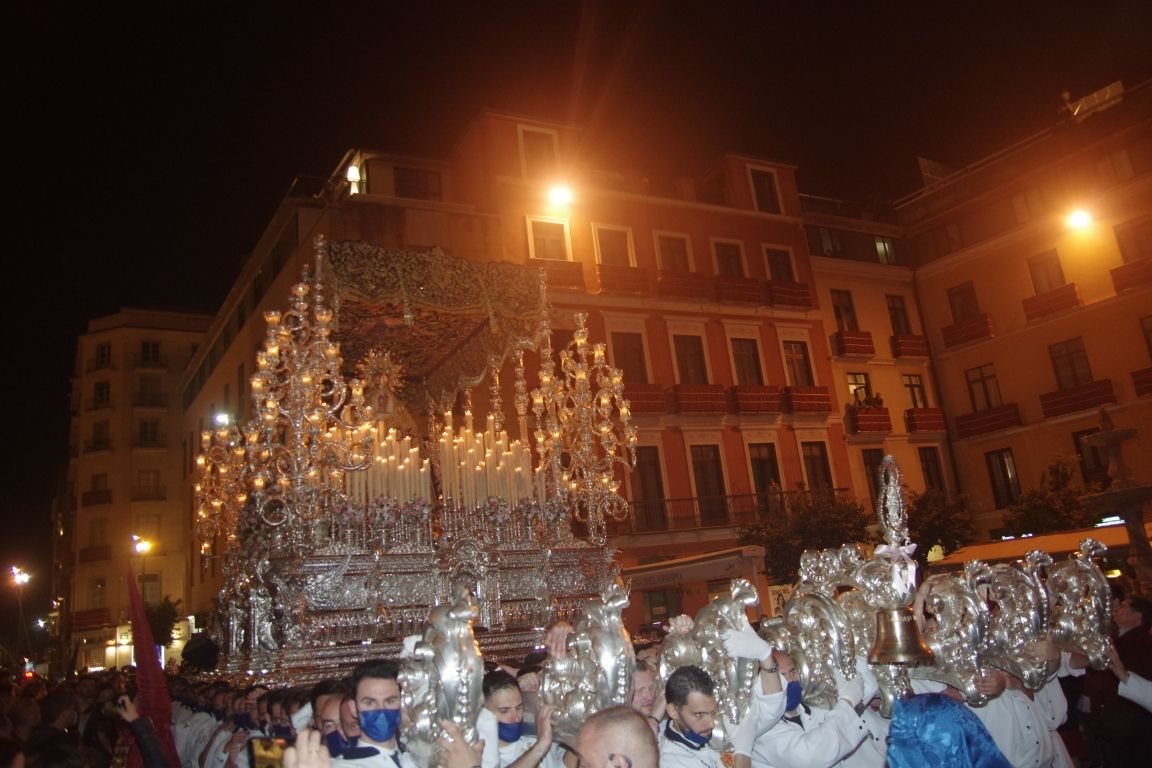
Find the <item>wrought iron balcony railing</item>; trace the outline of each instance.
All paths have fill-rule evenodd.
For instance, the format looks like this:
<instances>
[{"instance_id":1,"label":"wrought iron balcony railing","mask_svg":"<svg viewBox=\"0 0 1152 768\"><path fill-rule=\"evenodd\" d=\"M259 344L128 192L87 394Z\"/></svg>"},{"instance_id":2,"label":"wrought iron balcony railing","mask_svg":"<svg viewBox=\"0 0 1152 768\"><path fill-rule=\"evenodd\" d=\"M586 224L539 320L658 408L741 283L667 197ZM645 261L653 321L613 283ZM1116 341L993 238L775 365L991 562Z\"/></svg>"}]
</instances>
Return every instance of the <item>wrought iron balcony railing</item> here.
<instances>
[{"instance_id":1,"label":"wrought iron balcony railing","mask_svg":"<svg viewBox=\"0 0 1152 768\"><path fill-rule=\"evenodd\" d=\"M854 498L848 488L797 491L777 491L768 493L670 499L655 499L630 502L630 513L626 519L610 525L609 535L639 534L746 525L775 520L790 513L797 504L824 497L841 501L850 501Z\"/></svg>"}]
</instances>

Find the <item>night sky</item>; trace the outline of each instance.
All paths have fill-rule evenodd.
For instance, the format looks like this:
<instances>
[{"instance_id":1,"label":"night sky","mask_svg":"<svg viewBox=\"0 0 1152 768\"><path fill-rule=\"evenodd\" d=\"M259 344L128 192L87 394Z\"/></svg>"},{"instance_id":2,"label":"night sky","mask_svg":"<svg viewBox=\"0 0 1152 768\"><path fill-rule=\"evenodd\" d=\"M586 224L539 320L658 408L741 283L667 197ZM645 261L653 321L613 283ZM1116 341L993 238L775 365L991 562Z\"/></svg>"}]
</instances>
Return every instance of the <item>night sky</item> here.
<instances>
[{"instance_id":1,"label":"night sky","mask_svg":"<svg viewBox=\"0 0 1152 768\"><path fill-rule=\"evenodd\" d=\"M127 305L215 312L277 204L296 176L328 176L349 147L444 157L478 109L488 107L576 123L587 128L584 149L596 167L645 169L654 179L696 173L724 150L796 162L805 193L890 200L915 189L917 155L961 166L1053 123L1065 88L1076 98L1120 79L1130 86L1152 77L1152 3L1141 0L1082 2L622 2L450 3L377 1L360 3L102 3L75 10L65 3L23 3L6 18L7 110L4 125L11 233L7 239L5 429L0 560L46 574L49 503L66 463L69 380L76 338L89 320ZM38 594L30 590L26 607L35 613ZM6 578L0 612L10 608Z\"/></svg>"}]
</instances>

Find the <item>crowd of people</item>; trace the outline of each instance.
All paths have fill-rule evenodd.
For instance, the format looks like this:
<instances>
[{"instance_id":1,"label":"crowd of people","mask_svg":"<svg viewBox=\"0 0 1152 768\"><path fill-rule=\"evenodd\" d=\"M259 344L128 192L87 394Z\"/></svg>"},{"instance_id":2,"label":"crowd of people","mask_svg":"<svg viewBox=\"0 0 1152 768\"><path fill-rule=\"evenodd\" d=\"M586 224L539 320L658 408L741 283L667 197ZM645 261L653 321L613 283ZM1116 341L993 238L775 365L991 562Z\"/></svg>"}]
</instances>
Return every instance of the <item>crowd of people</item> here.
<instances>
[{"instance_id":1,"label":"crowd of people","mask_svg":"<svg viewBox=\"0 0 1152 768\"><path fill-rule=\"evenodd\" d=\"M957 767L1119 768L1147 764L1146 747L1152 724L1152 603L1138 596L1117 594L1113 603L1114 647L1108 669L1090 670L1085 659L1046 643L1034 652L1048 654L1058 673L1034 691L1008 672L989 670L976 687L991 698L985 706L968 707L959 692L940 683L915 680L916 696L896 702L891 721L878 715L879 685L862 657L852 678L836 673L837 701L823 708L806 703L795 658L773 647L749 626L724 634L728 654L758 663L748 710L737 724L719 714L715 681L699 666L680 666L659 686L659 643L637 646L631 705L604 709L584 719L577 734L555 733L553 713L540 696L542 672L564 655L571 627L562 623L549 630L546 648L514 665L488 662L483 684L484 708L475 722L479 739L469 743L458 725L446 720L434 755L418 755L405 746L399 659L381 659L360 664L350 676L298 687L269 687L258 680L239 687L222 679L167 675L172 721L160 725L141 715L134 669L90 672L49 687L40 677L0 679L0 768L106 768L123 765L164 768L260 768L260 746L288 745L281 759L288 768L424 768L431 765L458 768L720 768L723 759L712 737L721 732L731 747L731 768L828 768L832 766Z\"/></svg>"}]
</instances>

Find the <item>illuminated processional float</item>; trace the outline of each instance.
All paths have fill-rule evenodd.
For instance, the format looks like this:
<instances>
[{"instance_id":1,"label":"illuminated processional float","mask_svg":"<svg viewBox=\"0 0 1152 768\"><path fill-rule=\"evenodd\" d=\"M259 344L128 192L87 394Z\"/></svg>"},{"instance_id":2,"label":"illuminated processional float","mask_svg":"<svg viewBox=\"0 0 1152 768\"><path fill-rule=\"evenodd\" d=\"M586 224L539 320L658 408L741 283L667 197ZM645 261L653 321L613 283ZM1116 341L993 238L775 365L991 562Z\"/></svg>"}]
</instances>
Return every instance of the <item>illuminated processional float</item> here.
<instances>
[{"instance_id":1,"label":"illuminated processional float","mask_svg":"<svg viewBox=\"0 0 1152 768\"><path fill-rule=\"evenodd\" d=\"M344 379L340 350L332 339L336 316L322 293L321 265L361 286L372 273L373 258L390 257L371 245L317 243L317 268L294 287L291 311L267 314L268 332L252 384L256 416L245 428L229 424L204 434L196 501L203 540L223 540L226 583L217 606L226 672L258 671L296 682L327 675L368 657L401 656L407 745L430 764L442 718L454 720L474 737L484 656L538 646L545 626L560 620L571 624L565 656L546 660L540 699L556 708L555 733L570 737L589 713L631 701L635 658L621 615L630 598L605 543L606 523L627 513L614 473L635 443L620 372L605 364L603 346L590 343L580 314L572 343L555 355L541 297L520 340L514 343L514 406L521 439L511 439L505 429L496 363L489 366L491 415L477 429L466 398L459 427L447 406L429 409L429 440L395 415L400 366L389 353L370 348L362 357L360 377ZM782 617L760 621L759 634L796 660L808 705L831 706L837 701L836 676L854 677L865 663L878 683L884 717L917 677L953 686L975 707L989 701L974 683L990 669L1004 670L1034 690L1056 673L1049 643L1084 654L1095 669L1107 665L1110 591L1097 562L1106 547L1089 537L1062 563L1036 549L1012 564L969 561L961 571L918 578L898 467L890 455L881 463L876 511L883 540L866 558L857 544L804 553ZM730 749L728 728L748 715L758 662L729 656L722 640L728 630L746 629L760 602L755 584L734 578L729 589L665 638L657 673L662 680L686 663L704 668L715 682L719 711L712 746ZM418 318L409 295L436 287L403 279L434 274L460 291L461 275L407 255L390 284L400 295L405 327ZM539 387L529 392L522 358L531 338L539 349ZM465 346L474 357L502 360L476 334ZM532 418L535 458L524 441ZM444 268L442 253L422 255ZM463 380L450 370L443 382Z\"/></svg>"},{"instance_id":2,"label":"illuminated processional float","mask_svg":"<svg viewBox=\"0 0 1152 768\"><path fill-rule=\"evenodd\" d=\"M254 416L244 425L225 420L202 434L195 493L197 531L205 555L218 554L224 578L213 621L224 673L256 673L298 682L333 674L361 660L398 652L402 638L421 631L435 608L459 604L466 589L487 654L520 654L540 644L543 628L556 620L574 620L582 604L618 581L618 565L605 543L607 522L628 512L619 490L618 472L632 463L635 438L620 371L606 364L604 345L590 341L583 314L577 314L571 342L555 350L541 276L516 264L466 262L436 250L391 252L362 242L330 242L317 238L314 265L291 290L289 309L265 312L266 333L250 383ZM506 421L499 373L504 360L511 361L514 434ZM472 391L487 381L488 414L478 419L472 413ZM529 390L525 356L536 359L535 388ZM344 366L350 349L360 359L353 370Z\"/></svg>"}]
</instances>

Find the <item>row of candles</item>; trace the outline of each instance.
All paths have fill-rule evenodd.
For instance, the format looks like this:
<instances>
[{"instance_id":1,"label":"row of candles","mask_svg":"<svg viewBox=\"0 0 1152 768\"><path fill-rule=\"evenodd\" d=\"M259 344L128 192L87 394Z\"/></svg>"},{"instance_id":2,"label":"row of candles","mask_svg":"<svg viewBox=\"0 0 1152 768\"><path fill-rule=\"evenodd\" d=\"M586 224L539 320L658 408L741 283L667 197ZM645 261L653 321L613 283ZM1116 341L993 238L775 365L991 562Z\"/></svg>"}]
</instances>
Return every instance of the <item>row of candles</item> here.
<instances>
[{"instance_id":1,"label":"row of candles","mask_svg":"<svg viewBox=\"0 0 1152 768\"><path fill-rule=\"evenodd\" d=\"M471 410L466 410L464 427L457 430L453 428L451 413L445 414L445 424L437 447L440 469L441 492L443 497L467 509L480 507L492 496L514 503L526 498L544 502L544 476L533 470L531 448L522 440L511 440L505 429L496 430L494 415L488 414L485 430L475 430ZM420 445L409 435L403 435L390 427L377 442L373 462L367 470L346 473L346 493L356 506L364 506L380 498L393 499L403 504L414 501L434 502L434 498L429 458L421 458Z\"/></svg>"}]
</instances>

